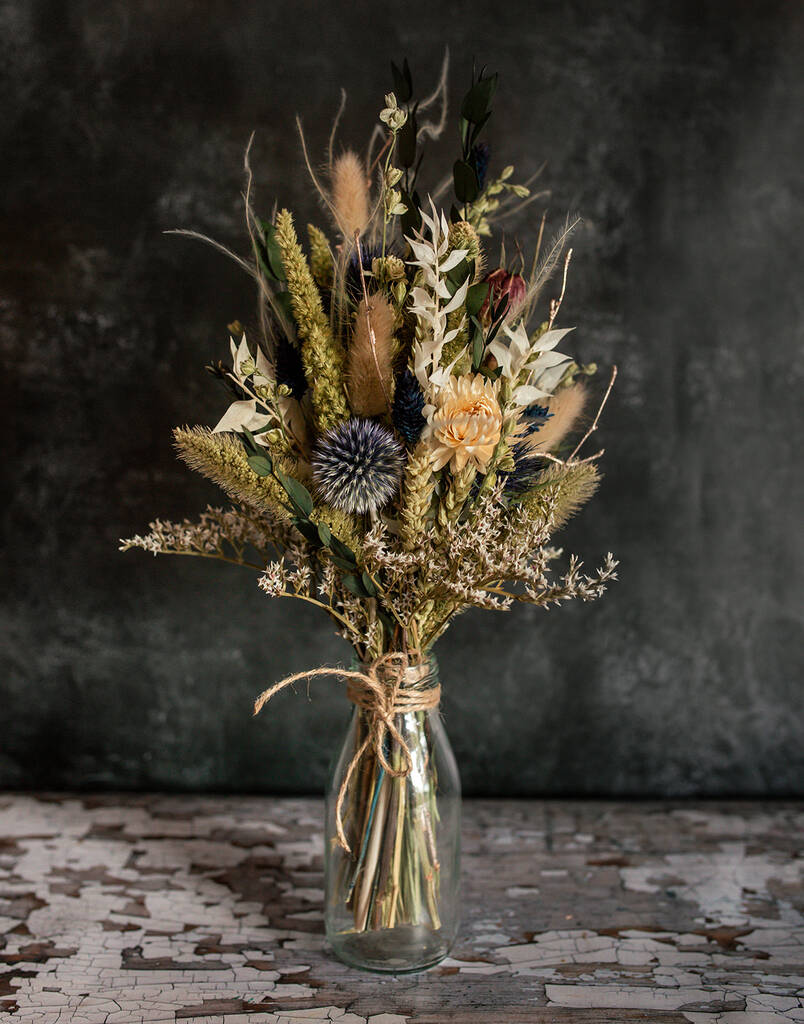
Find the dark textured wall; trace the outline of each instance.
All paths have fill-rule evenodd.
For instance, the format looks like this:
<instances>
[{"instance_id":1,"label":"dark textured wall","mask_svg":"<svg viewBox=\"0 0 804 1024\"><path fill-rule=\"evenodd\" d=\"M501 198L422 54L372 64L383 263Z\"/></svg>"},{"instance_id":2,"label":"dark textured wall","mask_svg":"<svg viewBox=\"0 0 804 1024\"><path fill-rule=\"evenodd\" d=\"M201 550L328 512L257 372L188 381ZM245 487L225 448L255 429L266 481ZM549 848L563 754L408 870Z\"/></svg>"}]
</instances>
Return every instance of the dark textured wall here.
<instances>
[{"instance_id":1,"label":"dark textured wall","mask_svg":"<svg viewBox=\"0 0 804 1024\"><path fill-rule=\"evenodd\" d=\"M217 493L173 460L169 429L178 422L215 422L226 400L201 365L225 353L225 323L254 314L249 279L212 250L160 233L175 226L197 227L242 250L241 154L252 128L262 209L278 198L304 216L316 214L293 131L293 114L302 113L313 152L322 153L341 84L351 94L341 138L361 145L389 87L387 60L408 54L418 79L434 79L445 42L452 48L452 100L461 93L474 55L502 73L490 139L498 167L513 161L523 173L545 161L552 218L577 208L583 215L564 312L582 358L620 365L618 385L600 433L607 476L599 497L566 532L565 545L592 562L610 548L621 558L621 580L599 604L462 616L441 643L446 719L468 791L489 793L778 794L803 790L802 700L801 387L804 9L800 3L529 2L407 5L222 2L9 2L0 7L0 205L0 313L4 563L0 681L0 785L318 790L348 706L334 681L283 697L256 722L249 717L252 695L284 673L348 656L323 619L291 604L266 601L245 572L200 562L116 553L117 538L140 531L153 515L191 516ZM534 244L536 214L516 229L526 247ZM432 155L452 153L451 136Z\"/></svg>"}]
</instances>

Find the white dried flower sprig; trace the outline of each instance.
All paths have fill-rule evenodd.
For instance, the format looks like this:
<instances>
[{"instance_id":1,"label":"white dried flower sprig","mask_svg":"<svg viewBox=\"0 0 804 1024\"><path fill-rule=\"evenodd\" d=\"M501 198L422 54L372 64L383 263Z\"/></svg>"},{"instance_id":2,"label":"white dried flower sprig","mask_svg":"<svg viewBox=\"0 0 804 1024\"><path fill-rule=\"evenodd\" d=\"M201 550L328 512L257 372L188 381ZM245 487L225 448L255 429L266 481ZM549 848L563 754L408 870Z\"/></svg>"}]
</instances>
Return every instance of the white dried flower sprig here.
<instances>
[{"instance_id":1,"label":"white dried flower sprig","mask_svg":"<svg viewBox=\"0 0 804 1024\"><path fill-rule=\"evenodd\" d=\"M181 554L208 557L261 569L271 548L284 547L290 542L289 532L286 526L251 516L243 509L225 510L209 506L196 522L186 519L179 523L157 519L149 524L149 534L120 540L120 550L125 551L134 548L140 548L153 554ZM257 553L258 563L245 556L250 548Z\"/></svg>"},{"instance_id":2,"label":"white dried flower sprig","mask_svg":"<svg viewBox=\"0 0 804 1024\"><path fill-rule=\"evenodd\" d=\"M550 330L531 341L524 323L520 322L514 329L504 324L503 330L509 340L496 339L487 349L501 368L503 377L510 381L512 387L511 402L518 407L524 407L551 396L572 360L566 354L555 351L555 347L573 328Z\"/></svg>"},{"instance_id":3,"label":"white dried flower sprig","mask_svg":"<svg viewBox=\"0 0 804 1024\"><path fill-rule=\"evenodd\" d=\"M460 264L468 254L466 249L449 250L449 227L443 211L439 214L431 200L432 217L421 211L425 231L416 232L414 238L405 237L415 257L408 265L418 268L417 283L410 291L410 312L417 318L416 335L413 351L413 370L426 396L431 394L433 388L443 385L449 377L450 367L441 368L439 364L444 346L458 336L464 321L447 330L447 316L464 306L470 281L468 277L452 296L445 280L445 275Z\"/></svg>"},{"instance_id":4,"label":"white dried flower sprig","mask_svg":"<svg viewBox=\"0 0 804 1024\"><path fill-rule=\"evenodd\" d=\"M399 108L397 99L395 93L392 92L384 96L386 106L380 113L379 117L381 122L387 125L390 130L395 133L399 131L405 124L407 120L407 114L403 109Z\"/></svg>"}]
</instances>

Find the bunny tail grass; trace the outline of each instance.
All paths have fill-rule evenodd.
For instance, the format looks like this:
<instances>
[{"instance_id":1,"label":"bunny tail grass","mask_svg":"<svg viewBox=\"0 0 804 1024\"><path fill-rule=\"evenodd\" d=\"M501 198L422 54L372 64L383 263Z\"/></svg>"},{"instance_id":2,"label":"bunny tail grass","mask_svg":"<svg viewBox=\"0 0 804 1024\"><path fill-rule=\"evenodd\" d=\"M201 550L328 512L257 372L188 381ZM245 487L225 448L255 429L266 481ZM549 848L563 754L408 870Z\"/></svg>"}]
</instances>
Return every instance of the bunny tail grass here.
<instances>
[{"instance_id":1,"label":"bunny tail grass","mask_svg":"<svg viewBox=\"0 0 804 1024\"><path fill-rule=\"evenodd\" d=\"M347 363L347 380L350 404L355 415L367 417L379 415L387 409L393 381L392 365L394 313L387 299L381 295L376 294L359 302Z\"/></svg>"}]
</instances>

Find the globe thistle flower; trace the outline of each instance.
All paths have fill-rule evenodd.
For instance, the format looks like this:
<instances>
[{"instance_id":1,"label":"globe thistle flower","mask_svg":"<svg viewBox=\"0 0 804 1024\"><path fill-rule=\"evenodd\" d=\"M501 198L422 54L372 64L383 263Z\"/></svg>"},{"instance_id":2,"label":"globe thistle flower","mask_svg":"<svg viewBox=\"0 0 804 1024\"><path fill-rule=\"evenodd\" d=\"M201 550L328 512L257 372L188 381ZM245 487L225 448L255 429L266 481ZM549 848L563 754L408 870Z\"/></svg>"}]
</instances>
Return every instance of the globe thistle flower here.
<instances>
[{"instance_id":1,"label":"globe thistle flower","mask_svg":"<svg viewBox=\"0 0 804 1024\"><path fill-rule=\"evenodd\" d=\"M425 421L422 411L424 406L424 396L420 386L415 376L408 368L397 377L392 410L392 418L394 425L399 433L410 446L415 445L421 434Z\"/></svg>"},{"instance_id":2,"label":"globe thistle flower","mask_svg":"<svg viewBox=\"0 0 804 1024\"><path fill-rule=\"evenodd\" d=\"M360 418L352 418L335 426L322 436L312 454L313 480L322 499L332 506L350 513L374 513L386 505L393 497L398 489L405 461L404 449L388 428L372 420Z\"/></svg>"},{"instance_id":3,"label":"globe thistle flower","mask_svg":"<svg viewBox=\"0 0 804 1024\"><path fill-rule=\"evenodd\" d=\"M363 297L363 291L361 269L361 261L356 247L350 255L345 272L345 286L347 294L353 303L357 305ZM374 286L373 267L374 261L382 257L382 248L378 245L367 245L361 241L359 253L362 258L362 270L366 278L367 289L371 292Z\"/></svg>"}]
</instances>

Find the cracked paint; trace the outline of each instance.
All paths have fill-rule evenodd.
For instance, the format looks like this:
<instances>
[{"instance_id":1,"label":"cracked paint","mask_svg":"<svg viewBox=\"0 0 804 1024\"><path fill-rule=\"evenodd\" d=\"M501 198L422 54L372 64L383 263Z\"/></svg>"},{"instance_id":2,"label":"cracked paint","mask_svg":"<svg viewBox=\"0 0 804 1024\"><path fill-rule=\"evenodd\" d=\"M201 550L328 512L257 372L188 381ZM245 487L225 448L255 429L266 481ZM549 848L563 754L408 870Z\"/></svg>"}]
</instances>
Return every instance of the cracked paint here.
<instances>
[{"instance_id":1,"label":"cracked paint","mask_svg":"<svg viewBox=\"0 0 804 1024\"><path fill-rule=\"evenodd\" d=\"M464 828L464 924L452 956L426 974L383 978L350 970L330 955L323 932L321 803L317 800L135 796L72 797L0 795L0 1020L35 1024L124 1024L147 1021L192 1024L319 1024L428 1024L565 1022L619 1024L634 1020L673 1024L762 1024L804 1020L804 901L801 848L804 814L795 805L732 804L675 808L659 805L521 801L467 801Z\"/></svg>"}]
</instances>

